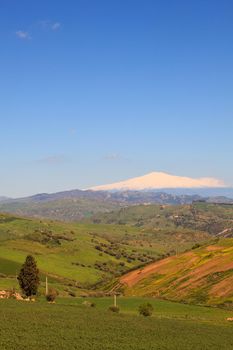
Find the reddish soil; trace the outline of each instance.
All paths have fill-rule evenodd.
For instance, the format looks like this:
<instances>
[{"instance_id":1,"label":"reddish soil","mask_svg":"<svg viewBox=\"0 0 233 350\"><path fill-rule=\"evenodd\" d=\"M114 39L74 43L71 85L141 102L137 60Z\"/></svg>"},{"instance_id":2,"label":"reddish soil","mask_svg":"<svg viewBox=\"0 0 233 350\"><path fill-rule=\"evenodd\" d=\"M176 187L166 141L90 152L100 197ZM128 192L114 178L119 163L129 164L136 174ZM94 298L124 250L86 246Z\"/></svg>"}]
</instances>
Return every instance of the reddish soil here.
<instances>
[{"instance_id":1,"label":"reddish soil","mask_svg":"<svg viewBox=\"0 0 233 350\"><path fill-rule=\"evenodd\" d=\"M138 269L127 274L121 277L120 282L127 285L127 286L131 287L133 286L146 277L157 272L163 274L175 272L180 268L184 267L183 265L183 261L180 262L174 266L174 259L176 259L176 257L170 257L160 261L150 264L143 268L142 269ZM188 265L192 264L197 258L196 257L193 252L189 252L182 255L186 258L188 258Z\"/></svg>"},{"instance_id":2,"label":"reddish soil","mask_svg":"<svg viewBox=\"0 0 233 350\"><path fill-rule=\"evenodd\" d=\"M209 246L205 249L208 251L216 251L224 249L224 247L220 246Z\"/></svg>"},{"instance_id":3,"label":"reddish soil","mask_svg":"<svg viewBox=\"0 0 233 350\"><path fill-rule=\"evenodd\" d=\"M233 276L229 276L231 277L225 278L225 279L214 286L213 287L210 292L210 295L215 296L216 298L216 296L220 297L224 297L228 296L228 297L233 295Z\"/></svg>"},{"instance_id":4,"label":"reddish soil","mask_svg":"<svg viewBox=\"0 0 233 350\"><path fill-rule=\"evenodd\" d=\"M164 275L161 280L161 285L158 280L158 288L171 294L175 293L174 295L178 292L179 296L183 295L184 296L191 291L208 283L207 277L213 273L226 271L233 268L233 262L231 259L231 255L225 253L221 251L224 247L212 245L206 248L202 253L217 252L209 260L205 260L205 256L203 254L203 262L202 257L193 251L185 253L176 257L175 256L150 264L144 268L133 271L121 277L120 282L127 285L128 287L132 287L149 276L155 274ZM215 284L210 291L210 295L222 297L226 296L233 295L233 276L231 276ZM168 287L166 282L170 277L177 275L177 279L173 280ZM164 289L163 288L163 281L165 282ZM154 289L158 291L156 287Z\"/></svg>"}]
</instances>

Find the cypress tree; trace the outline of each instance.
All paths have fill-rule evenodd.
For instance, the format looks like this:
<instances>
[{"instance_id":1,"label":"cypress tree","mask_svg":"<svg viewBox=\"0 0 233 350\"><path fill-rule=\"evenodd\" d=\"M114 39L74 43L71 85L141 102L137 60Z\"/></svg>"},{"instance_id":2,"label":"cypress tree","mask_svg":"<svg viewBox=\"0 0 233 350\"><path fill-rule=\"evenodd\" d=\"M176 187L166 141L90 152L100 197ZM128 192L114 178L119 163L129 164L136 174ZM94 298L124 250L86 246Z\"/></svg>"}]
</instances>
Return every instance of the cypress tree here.
<instances>
[{"instance_id":1,"label":"cypress tree","mask_svg":"<svg viewBox=\"0 0 233 350\"><path fill-rule=\"evenodd\" d=\"M28 255L23 265L17 278L21 289L27 297L30 297L37 294L38 287L40 282L39 277L39 270L37 266L36 262L33 256L29 255Z\"/></svg>"}]
</instances>

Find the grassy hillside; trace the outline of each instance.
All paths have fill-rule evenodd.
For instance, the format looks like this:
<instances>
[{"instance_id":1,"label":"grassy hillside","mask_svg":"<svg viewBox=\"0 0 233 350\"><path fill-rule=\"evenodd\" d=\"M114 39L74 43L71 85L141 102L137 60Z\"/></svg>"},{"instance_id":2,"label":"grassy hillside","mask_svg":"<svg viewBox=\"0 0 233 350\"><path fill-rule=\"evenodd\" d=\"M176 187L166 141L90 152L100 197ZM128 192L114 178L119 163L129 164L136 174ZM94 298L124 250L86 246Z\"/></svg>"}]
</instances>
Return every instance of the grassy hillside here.
<instances>
[{"instance_id":1,"label":"grassy hillside","mask_svg":"<svg viewBox=\"0 0 233 350\"><path fill-rule=\"evenodd\" d=\"M69 294L74 292L80 294L83 289L92 288L98 283L109 281L135 267L149 263L164 256L169 253L174 253L182 242L182 250L187 249L198 241L206 239L207 235L189 233L181 235L170 233L156 234L152 231L136 227L117 225L106 225L65 223L53 221L23 218L7 214L0 214L0 288L17 287L16 275L27 254L31 254L35 256L44 281L44 274L49 275L49 282L62 291Z\"/></svg>"},{"instance_id":2,"label":"grassy hillside","mask_svg":"<svg viewBox=\"0 0 233 350\"><path fill-rule=\"evenodd\" d=\"M54 285L62 294L79 295L89 290L111 290L119 277L136 268L145 266L156 263L148 275L143 273L133 272L139 278L130 288L126 288L126 293L132 295L152 295L177 300L184 300L189 302L213 304L227 302L233 298L230 287L231 267L227 269L227 262L233 260L233 252L231 255L232 239L226 240L220 239L220 248L207 248L216 237L232 237L233 207L229 205L217 205L202 203L196 203L192 205L176 206L165 206L155 205L131 207L107 214L100 214L85 222L79 223L67 223L48 220L23 218L8 214L0 214L0 288L11 288L17 286L16 275L27 254L33 254L36 258L42 277L41 291L43 291L45 275L49 276L49 283ZM224 294L213 286L220 284L220 289L225 280L230 286ZM199 276L196 272L199 265L204 269L203 275ZM187 251L201 243L201 248ZM205 265L208 271L209 263L212 269L205 275Z\"/></svg>"},{"instance_id":3,"label":"grassy hillside","mask_svg":"<svg viewBox=\"0 0 233 350\"><path fill-rule=\"evenodd\" d=\"M233 239L218 239L215 244L203 246L185 253L165 259L149 265L142 269L127 274L121 278L121 282L126 285L125 291L125 295L154 296L179 301L184 301L192 303L205 304L211 305L220 304L231 307L233 304Z\"/></svg>"},{"instance_id":4,"label":"grassy hillside","mask_svg":"<svg viewBox=\"0 0 233 350\"><path fill-rule=\"evenodd\" d=\"M212 204L203 202L195 202L190 205L180 205L176 206L172 205L142 205L129 207L108 213L95 215L91 220L96 223L101 223L127 225L152 229L155 231L167 230L165 231L174 230L180 233L184 229L206 232L213 234L218 234L227 229L229 230L227 234L233 234L233 205L227 204Z\"/></svg>"},{"instance_id":5,"label":"grassy hillside","mask_svg":"<svg viewBox=\"0 0 233 350\"><path fill-rule=\"evenodd\" d=\"M93 349L98 350L106 349L111 350L142 350L146 349L159 350L195 350L199 349L212 350L226 350L233 347L233 338L232 325L226 322L226 317L229 317L229 312L207 308L182 305L175 303L161 302L149 300L154 306L154 316L150 318L144 318L136 315L138 305L144 300L130 299L119 300L121 311L120 315L109 312L107 309L112 300L100 299L95 300L97 303L96 308L88 308L81 304L83 299L77 299L77 303L72 299L60 299L55 306L44 302L28 303L11 300L0 300L1 335L0 340L0 348L6 350L36 350L40 349L49 350L68 350L72 349L89 350Z\"/></svg>"}]
</instances>

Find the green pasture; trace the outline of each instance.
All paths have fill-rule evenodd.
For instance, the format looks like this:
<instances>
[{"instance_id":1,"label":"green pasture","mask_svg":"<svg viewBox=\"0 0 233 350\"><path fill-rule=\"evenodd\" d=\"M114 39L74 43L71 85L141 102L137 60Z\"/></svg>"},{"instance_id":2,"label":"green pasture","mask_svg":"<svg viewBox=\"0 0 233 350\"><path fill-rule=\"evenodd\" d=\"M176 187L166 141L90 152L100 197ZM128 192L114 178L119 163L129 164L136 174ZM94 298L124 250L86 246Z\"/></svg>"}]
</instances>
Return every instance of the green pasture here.
<instances>
[{"instance_id":1,"label":"green pasture","mask_svg":"<svg viewBox=\"0 0 233 350\"><path fill-rule=\"evenodd\" d=\"M0 350L36 350L40 349L47 350L71 350L75 349L84 350L185 350L224 350L233 348L233 325L225 320L229 313L221 310L183 305L174 303L152 300L154 308L154 317L148 318L137 315L136 310L143 299L118 299L121 311L118 315L106 310L112 301L108 299L95 299L96 307L92 308L83 305L83 299L59 299L56 304L48 304L42 300L34 303L20 302L12 300L0 300L0 317L1 321L0 334Z\"/></svg>"}]
</instances>

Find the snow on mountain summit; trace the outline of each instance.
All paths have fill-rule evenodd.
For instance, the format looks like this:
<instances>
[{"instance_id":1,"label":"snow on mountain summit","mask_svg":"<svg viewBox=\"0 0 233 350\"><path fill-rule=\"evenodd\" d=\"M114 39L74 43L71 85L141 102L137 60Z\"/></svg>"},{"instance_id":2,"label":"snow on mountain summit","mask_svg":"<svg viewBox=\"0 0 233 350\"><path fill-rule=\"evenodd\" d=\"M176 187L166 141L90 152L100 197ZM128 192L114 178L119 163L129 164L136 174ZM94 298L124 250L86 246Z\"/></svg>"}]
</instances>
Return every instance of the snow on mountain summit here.
<instances>
[{"instance_id":1,"label":"snow on mountain summit","mask_svg":"<svg viewBox=\"0 0 233 350\"><path fill-rule=\"evenodd\" d=\"M146 175L134 178L128 180L106 185L96 186L89 189L91 190L96 191L127 190L149 190L157 189L188 188L215 188L226 187L223 181L215 178L193 178L176 176L161 172L153 172Z\"/></svg>"}]
</instances>

